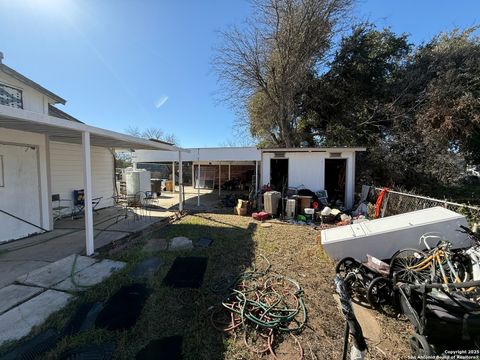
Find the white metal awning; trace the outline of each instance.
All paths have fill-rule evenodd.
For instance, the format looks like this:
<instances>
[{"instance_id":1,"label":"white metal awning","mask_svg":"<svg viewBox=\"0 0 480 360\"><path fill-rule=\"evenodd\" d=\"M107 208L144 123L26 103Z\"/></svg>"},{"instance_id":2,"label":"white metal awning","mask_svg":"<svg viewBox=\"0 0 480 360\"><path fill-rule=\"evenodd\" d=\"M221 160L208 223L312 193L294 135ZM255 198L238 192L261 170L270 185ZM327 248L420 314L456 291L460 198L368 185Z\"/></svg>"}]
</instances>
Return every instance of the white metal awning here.
<instances>
[{"instance_id":1,"label":"white metal awning","mask_svg":"<svg viewBox=\"0 0 480 360\"><path fill-rule=\"evenodd\" d=\"M90 145L109 148L128 149L145 149L152 150L183 151L183 149L164 143L143 139L96 127L51 116L5 106L0 106L0 128L5 128L22 131L39 133L48 135L51 141L56 141L69 143L82 144L82 133L86 132L90 133Z\"/></svg>"},{"instance_id":2,"label":"white metal awning","mask_svg":"<svg viewBox=\"0 0 480 360\"><path fill-rule=\"evenodd\" d=\"M166 143L142 139L137 137L127 135L73 121L62 119L48 115L0 105L0 132L2 128L40 134L48 135L49 140L82 145L84 185L86 255L93 255L95 250L94 241L92 194L91 146L121 149L137 149L160 150L175 152L181 165L181 155L182 151L188 151ZM179 200L183 199L182 191L180 191ZM182 182L182 175L180 171L180 182ZM180 210L184 209L181 202Z\"/></svg>"}]
</instances>

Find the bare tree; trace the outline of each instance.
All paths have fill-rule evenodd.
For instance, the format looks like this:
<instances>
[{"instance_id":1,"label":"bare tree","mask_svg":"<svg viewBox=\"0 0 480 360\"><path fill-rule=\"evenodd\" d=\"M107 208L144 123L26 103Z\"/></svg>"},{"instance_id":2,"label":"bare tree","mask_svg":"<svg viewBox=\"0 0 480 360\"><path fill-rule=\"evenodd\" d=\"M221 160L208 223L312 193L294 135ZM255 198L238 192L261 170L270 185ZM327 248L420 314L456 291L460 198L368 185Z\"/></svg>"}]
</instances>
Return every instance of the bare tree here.
<instances>
[{"instance_id":1,"label":"bare tree","mask_svg":"<svg viewBox=\"0 0 480 360\"><path fill-rule=\"evenodd\" d=\"M180 144L177 138L174 134L165 133L162 129L153 127L149 127L141 130L138 126L129 126L125 131L129 134L133 136L149 139L159 140L176 145Z\"/></svg>"},{"instance_id":2,"label":"bare tree","mask_svg":"<svg viewBox=\"0 0 480 360\"><path fill-rule=\"evenodd\" d=\"M242 28L234 27L230 30L222 33L222 45L218 48L213 62L213 66L220 80L227 90L225 99L241 106L248 114L248 122L252 135L262 140L266 138L276 145L290 147L298 145L295 134L297 129L296 98L306 87L308 82L319 63L326 55L336 28L346 14L353 0L254 0L253 5L256 16Z\"/></svg>"}]
</instances>

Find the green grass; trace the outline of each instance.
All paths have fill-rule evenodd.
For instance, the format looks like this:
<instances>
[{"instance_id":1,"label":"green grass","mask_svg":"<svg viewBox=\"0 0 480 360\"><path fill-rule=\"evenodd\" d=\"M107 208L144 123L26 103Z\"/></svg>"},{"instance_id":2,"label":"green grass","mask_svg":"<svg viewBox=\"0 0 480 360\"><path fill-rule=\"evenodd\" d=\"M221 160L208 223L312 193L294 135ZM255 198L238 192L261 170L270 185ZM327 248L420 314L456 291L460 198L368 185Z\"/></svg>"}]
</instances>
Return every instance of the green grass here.
<instances>
[{"instance_id":1,"label":"green grass","mask_svg":"<svg viewBox=\"0 0 480 360\"><path fill-rule=\"evenodd\" d=\"M127 250L107 257L114 260L124 261L129 265L100 284L80 294L76 300L69 304L66 308L50 317L45 324L33 331L31 335L51 327L61 329L79 304L91 301L105 301L122 286L134 282L128 274L136 262L154 255L162 258L162 265L158 275L146 281L147 286L154 290L149 298L136 325L128 331L111 332L106 330L95 329L73 337L64 338L58 346L44 358L53 359L66 350L81 344L98 343L113 341L117 344L116 359L132 359L138 351L152 339L172 335L180 335L184 337L183 350L185 359L221 359L226 349L222 334L215 331L211 326L209 308L222 300L222 294L218 295L209 290L210 286L230 277L237 275L251 264L253 256L253 244L252 235L256 228L248 221L241 218L238 226L196 216L188 216L177 223L166 227L151 235L152 237L169 239L178 236L185 236L195 240L205 236L214 240L213 245L206 249L197 249L185 252L173 252L163 251L152 254L141 251L146 239L139 241ZM198 291L170 288L162 286L161 281L176 257L181 255L198 256L207 256L209 260L204 280L204 286ZM0 349L4 351L12 347L7 345Z\"/></svg>"}]
</instances>

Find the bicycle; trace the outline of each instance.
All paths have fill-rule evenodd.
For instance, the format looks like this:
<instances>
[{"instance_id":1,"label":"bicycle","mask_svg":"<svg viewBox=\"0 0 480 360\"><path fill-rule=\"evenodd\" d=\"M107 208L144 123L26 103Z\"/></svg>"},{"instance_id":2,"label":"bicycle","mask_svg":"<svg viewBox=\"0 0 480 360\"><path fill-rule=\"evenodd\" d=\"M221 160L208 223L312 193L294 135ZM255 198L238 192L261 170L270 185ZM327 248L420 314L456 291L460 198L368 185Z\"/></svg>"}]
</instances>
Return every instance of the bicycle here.
<instances>
[{"instance_id":1,"label":"bicycle","mask_svg":"<svg viewBox=\"0 0 480 360\"><path fill-rule=\"evenodd\" d=\"M460 225L461 230L456 230L468 235L474 245L467 249L462 252L468 259L469 264L468 264L470 272L474 281L480 280L480 234L476 233L472 231L467 227Z\"/></svg>"},{"instance_id":2,"label":"bicycle","mask_svg":"<svg viewBox=\"0 0 480 360\"><path fill-rule=\"evenodd\" d=\"M424 244L427 250L425 251L410 248L401 250L392 257L390 264L390 276L396 280L409 283L442 282L445 284L463 282L468 280L468 271L458 255L452 251L452 244L444 239L439 235L435 233L427 233L422 235L419 242ZM427 242L432 239L439 240L435 247L431 247Z\"/></svg>"}]
</instances>

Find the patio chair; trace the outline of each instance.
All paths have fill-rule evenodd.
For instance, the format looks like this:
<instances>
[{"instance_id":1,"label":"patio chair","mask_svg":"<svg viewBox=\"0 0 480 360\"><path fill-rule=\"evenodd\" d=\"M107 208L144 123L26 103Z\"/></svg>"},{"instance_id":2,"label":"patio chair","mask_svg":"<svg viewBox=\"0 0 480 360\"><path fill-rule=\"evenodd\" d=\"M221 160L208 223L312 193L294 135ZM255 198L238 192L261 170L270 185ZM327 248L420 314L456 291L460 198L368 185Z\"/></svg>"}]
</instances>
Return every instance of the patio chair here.
<instances>
[{"instance_id":1,"label":"patio chair","mask_svg":"<svg viewBox=\"0 0 480 360\"><path fill-rule=\"evenodd\" d=\"M69 209L71 209L71 200L69 199L61 199L60 194L52 194L52 210L53 220L55 221L59 219L65 215L65 214L64 210ZM62 203L66 203L70 204L68 206L62 205Z\"/></svg>"},{"instance_id":2,"label":"patio chair","mask_svg":"<svg viewBox=\"0 0 480 360\"><path fill-rule=\"evenodd\" d=\"M84 212L85 206L84 198L85 198L84 192L84 188L79 190L74 190L73 193L73 200L72 219L73 219L79 216ZM92 203L93 211L98 214L98 210L96 208L99 204L103 197L97 197L92 199Z\"/></svg>"}]
</instances>

